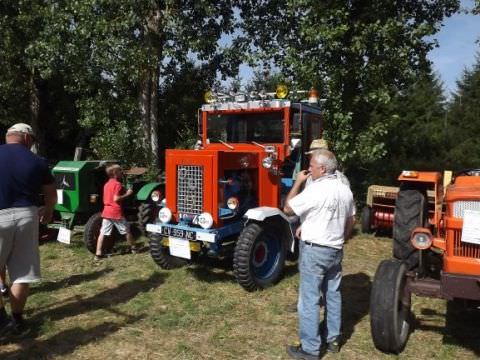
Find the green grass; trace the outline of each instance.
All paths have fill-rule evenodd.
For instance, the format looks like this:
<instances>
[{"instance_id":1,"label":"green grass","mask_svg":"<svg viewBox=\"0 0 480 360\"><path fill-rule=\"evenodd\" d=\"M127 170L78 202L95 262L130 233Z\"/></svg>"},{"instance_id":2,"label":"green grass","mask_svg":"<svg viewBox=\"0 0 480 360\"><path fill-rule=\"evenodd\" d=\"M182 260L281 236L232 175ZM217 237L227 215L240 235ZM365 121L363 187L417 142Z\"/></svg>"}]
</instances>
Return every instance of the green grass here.
<instances>
[{"instance_id":1,"label":"green grass","mask_svg":"<svg viewBox=\"0 0 480 360\"><path fill-rule=\"evenodd\" d=\"M23 340L0 345L1 359L179 359L286 359L285 346L297 341L297 316L286 309L297 301L298 275L295 263L288 263L285 278L277 285L264 291L247 293L236 283L229 265L224 263L210 265L198 264L170 271L164 271L154 264L147 252L135 255L118 255L107 259L100 264L94 264L92 255L86 251L77 235L73 244L69 246L53 242L41 246L43 282L34 286L27 306L26 315L32 326L32 333ZM344 335L346 342L338 356L327 355L325 359L389 359L397 356L383 354L375 349L371 341L368 311L372 279L379 261L388 257L391 251L389 238L357 235L346 246L343 283L344 305ZM480 356L479 324L457 324L457 328L446 327L446 305L444 301L424 298L414 298L413 307L417 321L417 326L400 358L469 359Z\"/></svg>"}]
</instances>

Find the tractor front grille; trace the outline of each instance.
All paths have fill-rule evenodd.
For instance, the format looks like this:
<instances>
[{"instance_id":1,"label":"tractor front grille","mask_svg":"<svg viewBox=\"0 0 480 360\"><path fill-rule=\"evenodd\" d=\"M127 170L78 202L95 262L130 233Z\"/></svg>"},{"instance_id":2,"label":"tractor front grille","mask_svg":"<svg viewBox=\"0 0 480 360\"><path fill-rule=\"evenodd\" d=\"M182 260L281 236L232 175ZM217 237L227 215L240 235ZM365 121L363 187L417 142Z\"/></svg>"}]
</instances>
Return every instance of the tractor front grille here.
<instances>
[{"instance_id":1,"label":"tractor front grille","mask_svg":"<svg viewBox=\"0 0 480 360\"><path fill-rule=\"evenodd\" d=\"M464 215L464 211L467 210L480 211L480 201L455 201L453 205L453 216L456 218L462 218L463 220Z\"/></svg>"},{"instance_id":2,"label":"tractor front grille","mask_svg":"<svg viewBox=\"0 0 480 360\"><path fill-rule=\"evenodd\" d=\"M198 215L203 212L203 190L204 192L203 166L178 165L177 170L177 209L179 213L185 214Z\"/></svg>"},{"instance_id":3,"label":"tractor front grille","mask_svg":"<svg viewBox=\"0 0 480 360\"><path fill-rule=\"evenodd\" d=\"M464 242L461 241L461 237L462 233L461 230L454 230L454 256L465 257L471 258L480 259L480 245L472 243Z\"/></svg>"}]
</instances>

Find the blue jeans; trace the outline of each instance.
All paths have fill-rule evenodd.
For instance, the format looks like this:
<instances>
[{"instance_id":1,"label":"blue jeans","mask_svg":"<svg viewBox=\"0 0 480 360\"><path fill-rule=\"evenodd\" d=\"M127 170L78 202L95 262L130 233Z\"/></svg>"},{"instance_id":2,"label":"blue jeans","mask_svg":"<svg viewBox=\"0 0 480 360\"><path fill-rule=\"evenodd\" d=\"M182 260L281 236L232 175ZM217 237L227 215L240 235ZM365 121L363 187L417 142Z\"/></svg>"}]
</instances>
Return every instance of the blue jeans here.
<instances>
[{"instance_id":1,"label":"blue jeans","mask_svg":"<svg viewBox=\"0 0 480 360\"><path fill-rule=\"evenodd\" d=\"M343 257L343 250L336 249L328 247L318 247L305 244L304 241L300 241L300 257L299 261L300 281L299 299L298 304L299 328L299 335L303 351L318 356L322 342L322 334L329 343L340 335L341 325L341 308L342 302L340 289L342 274L342 268L341 264ZM326 326L323 333L320 327L320 303L322 294L325 300L325 314Z\"/></svg>"}]
</instances>

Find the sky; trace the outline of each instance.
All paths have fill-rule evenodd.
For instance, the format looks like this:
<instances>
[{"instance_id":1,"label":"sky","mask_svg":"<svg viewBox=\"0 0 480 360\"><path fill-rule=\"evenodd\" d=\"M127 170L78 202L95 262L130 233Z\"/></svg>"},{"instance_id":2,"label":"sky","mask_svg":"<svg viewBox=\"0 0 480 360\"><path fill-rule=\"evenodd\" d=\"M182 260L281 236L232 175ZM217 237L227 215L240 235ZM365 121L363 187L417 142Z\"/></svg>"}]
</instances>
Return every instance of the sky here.
<instances>
[{"instance_id":1,"label":"sky","mask_svg":"<svg viewBox=\"0 0 480 360\"><path fill-rule=\"evenodd\" d=\"M470 14L457 14L444 21L444 25L440 31L435 37L439 43L439 47L431 51L428 57L433 63L433 68L439 75L444 84L444 88L447 96L456 90L456 80L460 79L464 69L471 68L475 62L476 54L480 55L480 43L475 43L480 40L480 15L475 16ZM474 4L474 0L462 0L461 2L463 7L472 8Z\"/></svg>"}]
</instances>

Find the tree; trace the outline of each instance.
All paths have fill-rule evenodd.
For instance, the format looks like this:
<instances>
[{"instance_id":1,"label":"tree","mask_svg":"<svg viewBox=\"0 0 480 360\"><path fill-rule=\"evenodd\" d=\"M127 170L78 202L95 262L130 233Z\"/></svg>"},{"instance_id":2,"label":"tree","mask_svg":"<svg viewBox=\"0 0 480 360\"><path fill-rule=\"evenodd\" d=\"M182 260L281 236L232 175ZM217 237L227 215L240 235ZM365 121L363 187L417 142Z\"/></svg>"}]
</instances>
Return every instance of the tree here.
<instances>
[{"instance_id":1,"label":"tree","mask_svg":"<svg viewBox=\"0 0 480 360\"><path fill-rule=\"evenodd\" d=\"M158 164L158 128L161 114L167 113L159 109L161 90L171 87L184 71L191 72L192 62L210 82L219 72L232 75L241 60L236 54L236 47L220 46L219 39L234 31L233 4L229 1L180 1L84 0L69 1L57 0L2 1L0 9L2 32L2 48L6 51L0 62L10 68L0 79L0 99L4 102L13 97L12 110L28 102L32 116L31 123L41 133L49 124L36 125L43 109L47 109L53 95L48 92L50 83L54 83L74 105L74 114L69 121L85 128L82 138L86 142L93 136L93 142L104 155L117 131L119 136L112 145L112 149L128 151L131 161ZM7 109L2 116L7 123L11 121L6 112L15 113Z\"/></svg>"},{"instance_id":2,"label":"tree","mask_svg":"<svg viewBox=\"0 0 480 360\"><path fill-rule=\"evenodd\" d=\"M445 155L446 168L458 170L464 168L480 168L480 154L477 150L480 145L480 141L476 135L480 132L480 53L476 59L476 63L469 69L464 70L462 77L457 82L458 89L454 95L450 103L448 112L447 135L447 139Z\"/></svg>"},{"instance_id":3,"label":"tree","mask_svg":"<svg viewBox=\"0 0 480 360\"><path fill-rule=\"evenodd\" d=\"M459 0L425 1L368 1L358 0L345 2L304 0L298 1L281 0L255 2L241 1L240 10L246 40L240 46L252 55L252 63L259 61L266 63L270 60L295 82L304 87L313 85L321 89L322 96L326 98L327 124L326 138L333 144L334 150L347 167L367 166L386 155L385 139L390 125L390 119L370 115L379 113L378 109L387 105L398 91L404 90L421 74L428 70L427 54L437 43L431 38L440 28L442 20L459 9Z\"/></svg>"},{"instance_id":4,"label":"tree","mask_svg":"<svg viewBox=\"0 0 480 360\"><path fill-rule=\"evenodd\" d=\"M388 135L384 140L386 152L385 157L376 161L369 167L366 179L366 184L378 183L388 185L396 184L396 179L402 170L412 170L437 171L445 168L444 158L447 133L446 100L443 94L442 82L431 71L424 74L414 83L405 90L394 96L387 106L383 107L379 112L372 113L370 116L381 119L389 119Z\"/></svg>"}]
</instances>

